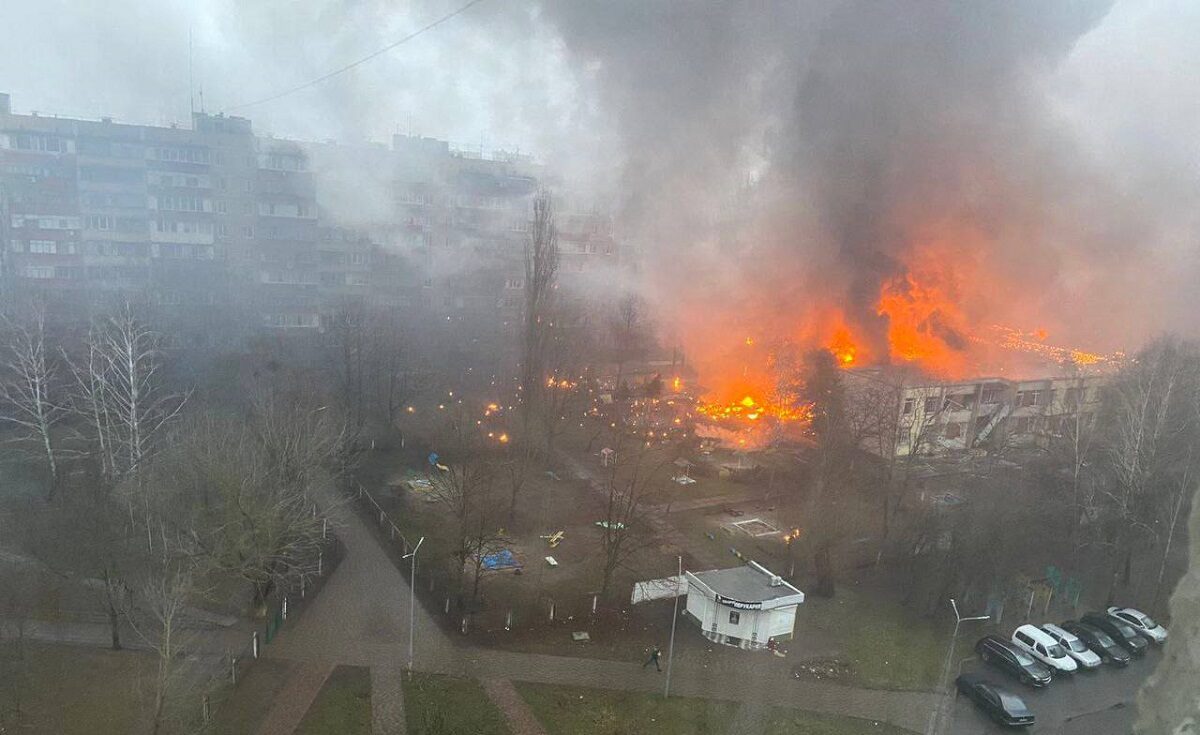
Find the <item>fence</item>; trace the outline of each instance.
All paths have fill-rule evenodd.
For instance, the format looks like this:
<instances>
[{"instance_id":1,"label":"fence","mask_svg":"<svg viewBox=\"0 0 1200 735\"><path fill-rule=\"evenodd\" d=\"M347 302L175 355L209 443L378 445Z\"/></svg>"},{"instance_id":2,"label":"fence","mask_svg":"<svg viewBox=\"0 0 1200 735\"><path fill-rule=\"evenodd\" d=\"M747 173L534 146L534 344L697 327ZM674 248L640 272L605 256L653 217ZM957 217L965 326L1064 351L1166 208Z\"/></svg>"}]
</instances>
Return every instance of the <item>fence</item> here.
<instances>
[{"instance_id":1,"label":"fence","mask_svg":"<svg viewBox=\"0 0 1200 735\"><path fill-rule=\"evenodd\" d=\"M264 647L273 641L289 622L299 617L316 597L345 555L345 546L329 528L327 522L323 530L325 539L315 558L309 564L311 573L274 590L266 597L266 617L248 637L240 650L227 652L222 656L219 671L211 676L200 688L201 693L199 719L202 727L206 727L212 722L217 710L228 701L236 686L260 656ZM319 510L313 506L314 517Z\"/></svg>"},{"instance_id":2,"label":"fence","mask_svg":"<svg viewBox=\"0 0 1200 735\"><path fill-rule=\"evenodd\" d=\"M410 584L423 604L446 629L465 634L496 634L517 630L543 629L552 626L574 626L577 630L604 612L598 594L556 593L552 596L536 591L529 597L505 600L502 605L473 604L461 600L455 577L444 567L426 562L417 564L417 580L411 579L412 564L403 557L414 547L416 540L408 538L383 504L358 482L351 495L362 515L368 519L389 558ZM420 557L427 560L430 551L427 540Z\"/></svg>"}]
</instances>

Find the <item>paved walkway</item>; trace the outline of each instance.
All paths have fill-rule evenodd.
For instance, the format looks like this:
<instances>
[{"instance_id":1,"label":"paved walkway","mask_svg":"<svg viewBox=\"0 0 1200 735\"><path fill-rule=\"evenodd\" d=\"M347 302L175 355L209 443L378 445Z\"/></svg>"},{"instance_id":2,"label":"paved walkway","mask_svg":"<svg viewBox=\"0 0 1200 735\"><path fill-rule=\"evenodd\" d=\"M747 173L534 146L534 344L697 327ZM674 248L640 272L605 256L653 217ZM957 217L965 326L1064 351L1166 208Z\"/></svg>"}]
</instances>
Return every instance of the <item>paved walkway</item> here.
<instances>
[{"instance_id":1,"label":"paved walkway","mask_svg":"<svg viewBox=\"0 0 1200 735\"><path fill-rule=\"evenodd\" d=\"M340 663L373 668L402 665L407 659L409 587L359 516L347 511L338 532L348 552L319 595L291 629L263 649L265 657L314 662L327 665ZM733 657L701 649L688 657L677 651L671 691L680 696L764 703L885 721L919 733L936 701L933 694L857 689L828 683L798 681L781 675L776 667L763 667L757 656ZM417 670L489 680L526 681L624 690L661 691L661 675L640 668L641 660L627 662L499 651L459 645L417 604L415 660Z\"/></svg>"},{"instance_id":2,"label":"paved walkway","mask_svg":"<svg viewBox=\"0 0 1200 735\"><path fill-rule=\"evenodd\" d=\"M481 683L489 698L503 714L513 735L547 735L545 730L513 686L511 681L504 679L486 679Z\"/></svg>"},{"instance_id":3,"label":"paved walkway","mask_svg":"<svg viewBox=\"0 0 1200 735\"><path fill-rule=\"evenodd\" d=\"M404 712L403 669L397 664L372 666L370 674L371 681L372 728L374 735L403 735L407 732Z\"/></svg>"}]
</instances>

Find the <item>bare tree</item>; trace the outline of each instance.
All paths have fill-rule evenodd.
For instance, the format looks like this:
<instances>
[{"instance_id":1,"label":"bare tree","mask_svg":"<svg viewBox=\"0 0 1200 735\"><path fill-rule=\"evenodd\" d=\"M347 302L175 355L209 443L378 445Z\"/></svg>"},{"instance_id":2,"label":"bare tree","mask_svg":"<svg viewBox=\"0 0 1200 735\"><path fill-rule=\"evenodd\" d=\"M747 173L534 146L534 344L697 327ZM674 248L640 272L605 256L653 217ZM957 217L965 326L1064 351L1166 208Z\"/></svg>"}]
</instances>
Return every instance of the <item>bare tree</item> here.
<instances>
[{"instance_id":1,"label":"bare tree","mask_svg":"<svg viewBox=\"0 0 1200 735\"><path fill-rule=\"evenodd\" d=\"M600 597L605 600L611 596L617 572L628 565L635 555L654 543L654 536L646 527L651 506L658 501L668 465L667 458L652 453L642 444L631 438L627 440L621 430L615 430L613 439L615 460L610 463L602 480L604 507L599 521L600 579Z\"/></svg>"},{"instance_id":2,"label":"bare tree","mask_svg":"<svg viewBox=\"0 0 1200 735\"><path fill-rule=\"evenodd\" d=\"M522 408L522 438L530 437L535 415L541 409L547 345L553 326L553 308L560 255L553 200L549 190L538 191L533 203L533 217L524 253L525 277L521 377L520 381Z\"/></svg>"},{"instance_id":3,"label":"bare tree","mask_svg":"<svg viewBox=\"0 0 1200 735\"><path fill-rule=\"evenodd\" d=\"M163 356L161 335L137 318L127 304L115 315L106 318L89 330L83 358L70 361L76 387L75 407L92 429L94 444L103 455L102 466L111 482L135 473L158 447L158 441L169 423L178 416L187 400L188 395L169 392L162 379Z\"/></svg>"},{"instance_id":4,"label":"bare tree","mask_svg":"<svg viewBox=\"0 0 1200 735\"><path fill-rule=\"evenodd\" d=\"M374 316L360 298L359 300L346 300L324 318L324 337L327 355L327 364L334 374L338 388L338 395L346 416L350 435L356 440L363 432L366 421L369 385L377 351Z\"/></svg>"},{"instance_id":5,"label":"bare tree","mask_svg":"<svg viewBox=\"0 0 1200 735\"><path fill-rule=\"evenodd\" d=\"M150 619L144 622L131 611L127 616L131 626L142 641L153 650L156 656L156 665L153 683L154 696L151 712L152 734L157 735L164 727L169 699L177 688L184 662L185 648L195 639L195 634L183 626L183 617L189 603L197 593L195 575L186 562L168 562L155 570L140 589L138 610Z\"/></svg>"},{"instance_id":6,"label":"bare tree","mask_svg":"<svg viewBox=\"0 0 1200 735\"><path fill-rule=\"evenodd\" d=\"M277 588L310 577L316 573L316 560L323 547L326 530L325 516L316 512L315 493L319 484L330 479L338 466L336 446L336 425L323 426L317 421L289 420L285 411L253 414L248 428L233 419L212 419L195 424L189 436L181 437L176 451L157 468L164 484L174 484L179 505L189 502L191 486L202 485L210 499L195 510L195 519L189 522L196 553L210 559L217 568L243 579L252 586L254 609L262 611L270 594ZM323 503L325 513L330 511L328 502Z\"/></svg>"},{"instance_id":7,"label":"bare tree","mask_svg":"<svg viewBox=\"0 0 1200 735\"><path fill-rule=\"evenodd\" d=\"M642 354L645 349L647 340L644 307L641 299L636 294L626 294L617 303L614 311L609 320L608 328L612 351L612 359L616 366L614 390L621 390L625 365Z\"/></svg>"},{"instance_id":8,"label":"bare tree","mask_svg":"<svg viewBox=\"0 0 1200 735\"><path fill-rule=\"evenodd\" d=\"M327 405L314 405L318 398L304 389L289 390L267 387L252 398L252 410L248 424L258 447L264 454L263 461L277 484L308 492L318 478L337 479L350 470L355 461L358 448L351 443L345 421Z\"/></svg>"},{"instance_id":9,"label":"bare tree","mask_svg":"<svg viewBox=\"0 0 1200 735\"><path fill-rule=\"evenodd\" d=\"M59 475L55 429L68 411L61 394L60 371L56 352L48 346L44 311L36 306L25 320L7 319L5 325L7 348L0 359L0 401L8 409L0 413L0 419L17 427L22 433L22 440L36 447L46 464L49 482L46 499L53 500L59 486Z\"/></svg>"},{"instance_id":10,"label":"bare tree","mask_svg":"<svg viewBox=\"0 0 1200 735\"><path fill-rule=\"evenodd\" d=\"M452 518L451 559L461 605L463 590L463 578L468 562L475 563L475 576L471 598L473 602L478 591L478 584L483 555L490 552L504 538L498 529L498 510L495 495L496 464L477 453L470 453L464 461L451 464L445 471L440 471L431 477L431 497L445 508Z\"/></svg>"},{"instance_id":11,"label":"bare tree","mask_svg":"<svg viewBox=\"0 0 1200 735\"><path fill-rule=\"evenodd\" d=\"M1163 481L1171 463L1178 460L1173 443L1179 406L1187 402L1177 400L1185 390L1189 361L1180 344L1171 340L1163 340L1142 351L1112 382L1107 393L1106 420L1103 454L1111 482L1101 490L1106 499L1105 509L1110 525L1110 543L1112 566L1108 597L1110 601L1116 593L1118 580L1128 583L1130 579L1134 537L1137 532L1153 532L1150 515L1155 488Z\"/></svg>"}]
</instances>

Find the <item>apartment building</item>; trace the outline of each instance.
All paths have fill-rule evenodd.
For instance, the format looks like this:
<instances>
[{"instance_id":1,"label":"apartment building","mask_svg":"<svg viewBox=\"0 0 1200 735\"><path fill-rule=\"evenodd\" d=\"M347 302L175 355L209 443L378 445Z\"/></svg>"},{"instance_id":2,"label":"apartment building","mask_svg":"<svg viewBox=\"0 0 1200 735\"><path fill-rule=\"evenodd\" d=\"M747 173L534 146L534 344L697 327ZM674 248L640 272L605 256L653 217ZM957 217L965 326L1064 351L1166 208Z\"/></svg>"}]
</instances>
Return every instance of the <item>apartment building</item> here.
<instances>
[{"instance_id":1,"label":"apartment building","mask_svg":"<svg viewBox=\"0 0 1200 735\"><path fill-rule=\"evenodd\" d=\"M1070 436L1079 424L1095 421L1106 376L1099 375L1079 375L1020 380L1001 378L980 378L963 381L947 382L902 379L884 369L865 369L846 372L848 391L868 391L883 412L897 411L894 422L883 416L879 426L896 428L896 436L874 436L864 442L864 448L881 455L938 454L1015 447L1045 446L1057 437Z\"/></svg>"},{"instance_id":2,"label":"apartment building","mask_svg":"<svg viewBox=\"0 0 1200 735\"><path fill-rule=\"evenodd\" d=\"M0 283L6 289L32 288L91 305L109 294L134 294L191 317L207 313L268 330L319 330L323 314L348 299L364 299L413 312L413 318L440 325L445 342L479 352L497 348L518 326L524 289L523 255L533 198L545 175L530 156L459 148L436 139L397 135L389 146L294 141L256 134L249 119L196 113L189 129L13 113L7 95L0 95ZM576 275L617 263L618 253L606 215L561 212L564 274Z\"/></svg>"}]
</instances>

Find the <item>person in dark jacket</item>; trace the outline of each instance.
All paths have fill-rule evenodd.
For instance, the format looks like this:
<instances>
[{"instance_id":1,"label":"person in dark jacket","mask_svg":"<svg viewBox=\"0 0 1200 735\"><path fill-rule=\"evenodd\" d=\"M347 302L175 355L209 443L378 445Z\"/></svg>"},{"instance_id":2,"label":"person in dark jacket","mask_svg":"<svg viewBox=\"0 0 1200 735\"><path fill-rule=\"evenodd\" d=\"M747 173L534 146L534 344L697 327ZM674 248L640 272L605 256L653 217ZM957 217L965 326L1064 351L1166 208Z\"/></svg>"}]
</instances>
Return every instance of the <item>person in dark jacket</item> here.
<instances>
[{"instance_id":1,"label":"person in dark jacket","mask_svg":"<svg viewBox=\"0 0 1200 735\"><path fill-rule=\"evenodd\" d=\"M643 665L643 669L647 666L652 663L655 665L657 671L661 672L661 668L659 662L661 651L659 647L655 646L652 650L649 657Z\"/></svg>"}]
</instances>

